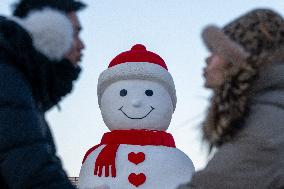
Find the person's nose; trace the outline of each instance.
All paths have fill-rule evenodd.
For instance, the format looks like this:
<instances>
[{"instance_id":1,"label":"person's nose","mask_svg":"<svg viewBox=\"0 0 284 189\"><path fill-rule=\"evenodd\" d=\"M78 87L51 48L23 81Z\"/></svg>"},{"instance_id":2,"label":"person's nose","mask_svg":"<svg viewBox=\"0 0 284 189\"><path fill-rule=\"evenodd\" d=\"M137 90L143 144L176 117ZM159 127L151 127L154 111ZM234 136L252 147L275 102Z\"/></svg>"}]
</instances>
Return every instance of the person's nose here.
<instances>
[{"instance_id":1,"label":"person's nose","mask_svg":"<svg viewBox=\"0 0 284 189\"><path fill-rule=\"evenodd\" d=\"M133 99L131 103L133 107L137 108L141 107L142 103L142 101L138 99Z\"/></svg>"},{"instance_id":2,"label":"person's nose","mask_svg":"<svg viewBox=\"0 0 284 189\"><path fill-rule=\"evenodd\" d=\"M83 41L79 38L78 41L78 48L81 50L85 49L85 45Z\"/></svg>"}]
</instances>

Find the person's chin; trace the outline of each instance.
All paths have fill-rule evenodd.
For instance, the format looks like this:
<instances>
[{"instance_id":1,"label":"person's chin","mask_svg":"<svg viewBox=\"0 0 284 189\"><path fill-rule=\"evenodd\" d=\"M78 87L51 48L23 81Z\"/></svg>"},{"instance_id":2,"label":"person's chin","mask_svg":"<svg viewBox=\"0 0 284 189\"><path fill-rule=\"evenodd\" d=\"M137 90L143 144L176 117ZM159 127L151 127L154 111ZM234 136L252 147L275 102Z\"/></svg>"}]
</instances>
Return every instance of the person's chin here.
<instances>
[{"instance_id":1,"label":"person's chin","mask_svg":"<svg viewBox=\"0 0 284 189\"><path fill-rule=\"evenodd\" d=\"M82 60L82 57L81 56L76 59L76 64L80 64Z\"/></svg>"},{"instance_id":2,"label":"person's chin","mask_svg":"<svg viewBox=\"0 0 284 189\"><path fill-rule=\"evenodd\" d=\"M83 54L80 54L79 58L78 56L78 62L81 62L83 57Z\"/></svg>"}]
</instances>

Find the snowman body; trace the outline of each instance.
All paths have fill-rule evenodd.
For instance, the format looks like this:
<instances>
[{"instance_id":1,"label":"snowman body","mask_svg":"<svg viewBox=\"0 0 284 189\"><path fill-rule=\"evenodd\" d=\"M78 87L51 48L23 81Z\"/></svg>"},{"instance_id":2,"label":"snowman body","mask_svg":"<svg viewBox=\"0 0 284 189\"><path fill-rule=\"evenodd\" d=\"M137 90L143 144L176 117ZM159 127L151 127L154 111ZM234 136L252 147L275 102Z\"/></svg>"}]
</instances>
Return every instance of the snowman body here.
<instances>
[{"instance_id":1,"label":"snowman body","mask_svg":"<svg viewBox=\"0 0 284 189\"><path fill-rule=\"evenodd\" d=\"M79 179L79 189L91 189L102 188L102 186L107 186L111 189L176 189L179 185L190 181L191 177L194 172L194 167L189 157L184 153L175 147L174 140L171 134L165 132L168 128L170 124L172 116L176 106L176 93L174 83L165 63L161 57L154 53L149 51L142 45L134 45L131 50L122 53L113 59L108 68L100 74L98 85L98 101L104 122L111 132L105 133L100 144L90 149L85 156L81 169ZM115 167L115 174L112 172Z\"/></svg>"},{"instance_id":2,"label":"snowman body","mask_svg":"<svg viewBox=\"0 0 284 189\"><path fill-rule=\"evenodd\" d=\"M109 177L105 177L103 171L103 176L99 177L94 174L94 165L98 155L101 150L105 145L102 145L91 153L85 161L81 168L79 184L79 189L84 189L95 188L104 185L108 185L112 189L149 189L153 188L158 189L176 189L181 184L188 182L194 171L194 167L189 157L177 148L158 146L154 146L146 145L148 146L130 145L120 145L117 152L116 159L116 176L115 178L110 175Z\"/></svg>"}]
</instances>

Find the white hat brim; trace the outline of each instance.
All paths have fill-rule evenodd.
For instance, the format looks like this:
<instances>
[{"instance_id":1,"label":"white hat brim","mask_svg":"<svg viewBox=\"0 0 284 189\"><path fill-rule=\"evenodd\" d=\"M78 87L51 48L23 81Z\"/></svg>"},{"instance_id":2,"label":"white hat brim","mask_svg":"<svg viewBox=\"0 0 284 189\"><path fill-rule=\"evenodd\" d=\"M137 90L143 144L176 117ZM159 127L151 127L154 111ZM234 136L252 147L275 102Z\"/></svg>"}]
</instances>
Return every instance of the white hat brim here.
<instances>
[{"instance_id":1,"label":"white hat brim","mask_svg":"<svg viewBox=\"0 0 284 189\"><path fill-rule=\"evenodd\" d=\"M122 80L137 79L155 81L162 84L167 90L169 93L171 97L173 105L174 111L175 109L177 100L175 87L173 79L170 73L164 68L156 64L147 62L126 62L109 68L101 73L99 77L97 88L98 102L100 106L101 102L101 98L103 93L108 86L113 83Z\"/></svg>"}]
</instances>

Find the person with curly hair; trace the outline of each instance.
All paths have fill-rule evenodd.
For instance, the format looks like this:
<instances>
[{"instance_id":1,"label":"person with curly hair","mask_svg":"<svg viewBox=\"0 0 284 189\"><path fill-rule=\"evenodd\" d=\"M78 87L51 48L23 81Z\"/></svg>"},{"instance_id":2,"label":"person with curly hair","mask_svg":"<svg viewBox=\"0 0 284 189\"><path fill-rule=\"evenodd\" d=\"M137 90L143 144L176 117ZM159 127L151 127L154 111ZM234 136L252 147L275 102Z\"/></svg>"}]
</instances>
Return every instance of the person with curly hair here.
<instances>
[{"instance_id":1,"label":"person with curly hair","mask_svg":"<svg viewBox=\"0 0 284 189\"><path fill-rule=\"evenodd\" d=\"M203 30L202 37L211 54L207 61L207 65L204 70L205 86L213 90L213 94L207 115L203 124L203 130L204 138L215 153L205 168L194 175L190 183L181 186L177 189L267 189L271 188L276 189L284 188L284 20L277 12L267 9L255 9L234 20L221 29L212 25L208 26Z\"/></svg>"}]
</instances>

